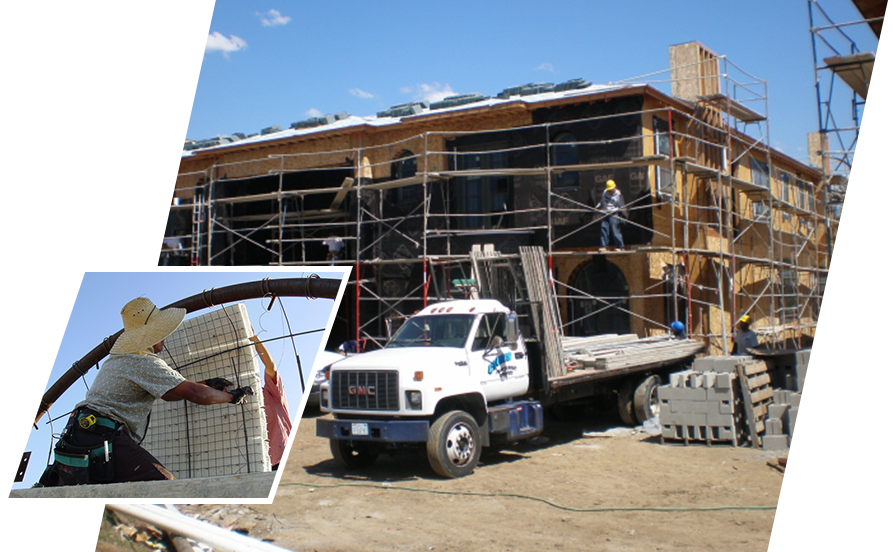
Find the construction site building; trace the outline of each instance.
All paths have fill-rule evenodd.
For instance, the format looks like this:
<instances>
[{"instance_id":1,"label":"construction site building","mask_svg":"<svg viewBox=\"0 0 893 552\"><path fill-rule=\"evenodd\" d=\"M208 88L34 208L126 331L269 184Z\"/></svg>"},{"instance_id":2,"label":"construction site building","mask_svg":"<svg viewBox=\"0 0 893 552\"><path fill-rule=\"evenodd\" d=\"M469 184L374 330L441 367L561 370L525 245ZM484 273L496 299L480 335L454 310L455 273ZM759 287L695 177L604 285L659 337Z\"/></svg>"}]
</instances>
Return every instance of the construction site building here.
<instances>
[{"instance_id":1,"label":"construction site building","mask_svg":"<svg viewBox=\"0 0 893 552\"><path fill-rule=\"evenodd\" d=\"M160 260L162 264L209 265L329 265L324 240L336 236L344 246L336 263L354 268L329 344L352 340L368 348L383 345L391 327L432 300L472 295L479 283L471 276L472 249L511 257L525 245L541 246L547 254L552 288L559 299L564 336L608 333L665 334L673 321L683 321L690 337L703 339L711 354L728 354L736 320L746 313L767 348L808 347L815 330L837 221L827 202L828 183L822 168L805 164L770 147L767 85L697 42L671 46L669 76L599 86L580 79L557 84L538 83L508 88L494 97L475 94L450 97L439 102L404 104L368 117L337 114L300 121L285 130L273 126L254 136L234 135L188 144L182 158ZM628 204L624 250L601 251L599 198L608 179L615 181Z\"/></svg>"}]
</instances>

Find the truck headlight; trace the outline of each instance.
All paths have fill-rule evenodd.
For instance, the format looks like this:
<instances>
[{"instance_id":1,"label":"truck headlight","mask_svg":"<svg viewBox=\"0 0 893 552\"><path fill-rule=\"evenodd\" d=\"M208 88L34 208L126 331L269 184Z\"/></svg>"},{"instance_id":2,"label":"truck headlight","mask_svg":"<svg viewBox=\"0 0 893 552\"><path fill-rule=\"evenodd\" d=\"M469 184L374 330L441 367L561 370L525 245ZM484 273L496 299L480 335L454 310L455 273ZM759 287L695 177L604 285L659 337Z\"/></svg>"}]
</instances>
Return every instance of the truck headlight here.
<instances>
[{"instance_id":1,"label":"truck headlight","mask_svg":"<svg viewBox=\"0 0 893 552\"><path fill-rule=\"evenodd\" d=\"M324 408L328 407L328 391L329 391L327 387L322 387L320 390L320 408Z\"/></svg>"},{"instance_id":2,"label":"truck headlight","mask_svg":"<svg viewBox=\"0 0 893 552\"><path fill-rule=\"evenodd\" d=\"M407 409L412 410L422 410L422 397L421 392L416 390L417 391L406 391L406 401Z\"/></svg>"}]
</instances>

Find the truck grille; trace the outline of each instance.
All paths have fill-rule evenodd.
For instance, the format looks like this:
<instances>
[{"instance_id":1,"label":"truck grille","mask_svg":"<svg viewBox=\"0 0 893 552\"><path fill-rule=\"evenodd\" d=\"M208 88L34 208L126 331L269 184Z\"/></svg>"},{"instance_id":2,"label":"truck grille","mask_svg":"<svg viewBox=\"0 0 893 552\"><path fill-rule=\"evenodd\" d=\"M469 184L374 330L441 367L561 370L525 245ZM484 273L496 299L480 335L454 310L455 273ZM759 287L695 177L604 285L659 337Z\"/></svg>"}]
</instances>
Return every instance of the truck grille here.
<instances>
[{"instance_id":1,"label":"truck grille","mask_svg":"<svg viewBox=\"0 0 893 552\"><path fill-rule=\"evenodd\" d=\"M332 383L330 387L332 408L336 409L361 410L400 411L398 371L337 371L333 370L331 374Z\"/></svg>"}]
</instances>

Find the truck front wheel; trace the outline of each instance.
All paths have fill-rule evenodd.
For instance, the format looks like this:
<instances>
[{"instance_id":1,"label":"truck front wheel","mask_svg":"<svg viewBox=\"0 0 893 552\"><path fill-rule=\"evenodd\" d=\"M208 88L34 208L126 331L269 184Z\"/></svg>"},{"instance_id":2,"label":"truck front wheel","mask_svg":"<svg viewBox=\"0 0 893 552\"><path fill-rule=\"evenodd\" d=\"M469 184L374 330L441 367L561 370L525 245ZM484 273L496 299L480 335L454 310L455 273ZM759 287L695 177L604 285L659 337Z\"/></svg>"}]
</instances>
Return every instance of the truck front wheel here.
<instances>
[{"instance_id":1,"label":"truck front wheel","mask_svg":"<svg viewBox=\"0 0 893 552\"><path fill-rule=\"evenodd\" d=\"M479 426L473 417L466 412L457 410L446 413L436 420L430 429L427 445L427 454L429 463L434 471L443 477L452 478L462 477L471 473L478 463L481 453L481 439Z\"/></svg>"},{"instance_id":2,"label":"truck front wheel","mask_svg":"<svg viewBox=\"0 0 893 552\"><path fill-rule=\"evenodd\" d=\"M343 467L350 469L355 469L367 467L373 464L376 460L379 454L377 445L369 443L357 442L353 442L346 440L330 439L330 447L333 457L337 463Z\"/></svg>"}]
</instances>

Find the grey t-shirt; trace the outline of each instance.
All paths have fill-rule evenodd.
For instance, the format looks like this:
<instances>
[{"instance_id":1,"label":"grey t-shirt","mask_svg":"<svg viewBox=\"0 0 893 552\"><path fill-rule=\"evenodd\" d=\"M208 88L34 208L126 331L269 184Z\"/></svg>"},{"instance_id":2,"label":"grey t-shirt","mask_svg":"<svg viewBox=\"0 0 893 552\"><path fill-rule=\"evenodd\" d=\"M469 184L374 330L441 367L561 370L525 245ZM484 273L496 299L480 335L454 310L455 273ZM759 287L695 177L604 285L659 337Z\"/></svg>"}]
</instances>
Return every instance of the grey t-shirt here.
<instances>
[{"instance_id":1,"label":"grey t-shirt","mask_svg":"<svg viewBox=\"0 0 893 552\"><path fill-rule=\"evenodd\" d=\"M124 424L127 432L133 439L139 442L146 432L148 420L154 401L184 381L184 377L169 367L161 358L154 354L120 354L111 356L103 364L84 400L76 406L86 406Z\"/></svg>"}]
</instances>

